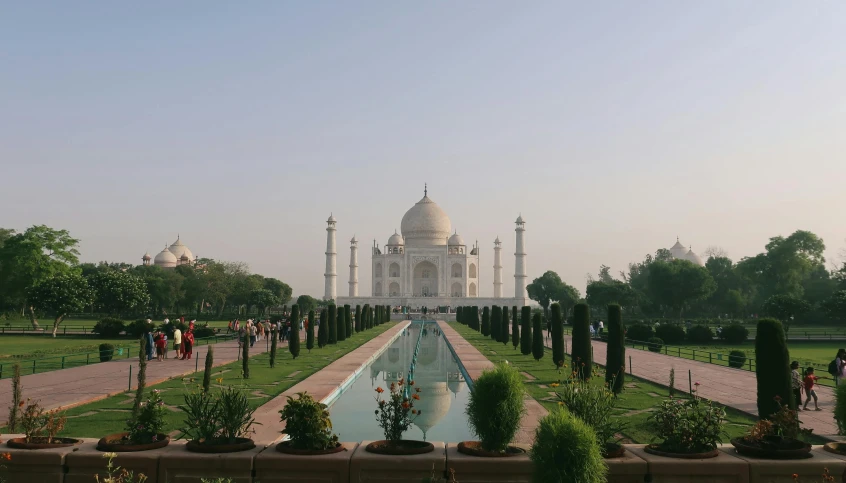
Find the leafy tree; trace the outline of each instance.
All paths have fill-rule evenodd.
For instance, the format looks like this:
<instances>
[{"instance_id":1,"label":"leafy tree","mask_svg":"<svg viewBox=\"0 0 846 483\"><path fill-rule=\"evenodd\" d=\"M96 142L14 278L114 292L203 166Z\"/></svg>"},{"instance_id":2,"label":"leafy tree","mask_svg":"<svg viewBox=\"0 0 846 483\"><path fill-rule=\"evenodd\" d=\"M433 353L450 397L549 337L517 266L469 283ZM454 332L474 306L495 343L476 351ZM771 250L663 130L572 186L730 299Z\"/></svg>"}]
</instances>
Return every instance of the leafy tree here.
<instances>
[{"instance_id":1,"label":"leafy tree","mask_svg":"<svg viewBox=\"0 0 846 483\"><path fill-rule=\"evenodd\" d=\"M313 310L317 307L317 303L318 301L314 298L308 295L301 295L297 298L296 303L302 311L307 312Z\"/></svg>"},{"instance_id":2,"label":"leafy tree","mask_svg":"<svg viewBox=\"0 0 846 483\"><path fill-rule=\"evenodd\" d=\"M263 283L263 288L269 290L279 298L279 305L286 305L291 300L292 294L292 288L287 284L275 278L264 278ZM314 306L308 308L310 311Z\"/></svg>"},{"instance_id":3,"label":"leafy tree","mask_svg":"<svg viewBox=\"0 0 846 483\"><path fill-rule=\"evenodd\" d=\"M706 269L686 260L676 260L666 262L662 261L651 263L649 276L649 291L653 299L664 306L672 309L680 319L684 309L694 302L705 299L712 294L716 287L715 283Z\"/></svg>"},{"instance_id":4,"label":"leafy tree","mask_svg":"<svg viewBox=\"0 0 846 483\"><path fill-rule=\"evenodd\" d=\"M831 318L842 320L846 317L846 290L842 290L837 292L836 292L827 300L823 303L823 308Z\"/></svg>"},{"instance_id":5,"label":"leafy tree","mask_svg":"<svg viewBox=\"0 0 846 483\"><path fill-rule=\"evenodd\" d=\"M313 349L314 345L314 333L315 313L313 309L308 312L308 316L306 332L306 346L309 353Z\"/></svg>"},{"instance_id":6,"label":"leafy tree","mask_svg":"<svg viewBox=\"0 0 846 483\"><path fill-rule=\"evenodd\" d=\"M629 284L613 279L609 281L600 280L591 282L587 285L586 292L586 300L589 305L593 307L602 308L612 304L618 304L624 307L631 307L637 305L637 294Z\"/></svg>"},{"instance_id":7,"label":"leafy tree","mask_svg":"<svg viewBox=\"0 0 846 483\"><path fill-rule=\"evenodd\" d=\"M254 289L250 292L249 301L249 305L255 306L260 310L260 315L265 315L266 308L279 305L279 299L272 291L261 288L259 289Z\"/></svg>"},{"instance_id":8,"label":"leafy tree","mask_svg":"<svg viewBox=\"0 0 846 483\"><path fill-rule=\"evenodd\" d=\"M782 321L785 330L788 332L794 317L799 318L811 309L810 305L803 299L789 295L775 295L767 299L762 308L764 314L774 317Z\"/></svg>"},{"instance_id":9,"label":"leafy tree","mask_svg":"<svg viewBox=\"0 0 846 483\"><path fill-rule=\"evenodd\" d=\"M532 354L535 360L538 361L544 356L544 346L542 329L541 324L541 315L539 312L534 314L533 319L533 327Z\"/></svg>"},{"instance_id":10,"label":"leafy tree","mask_svg":"<svg viewBox=\"0 0 846 483\"><path fill-rule=\"evenodd\" d=\"M108 314L118 316L123 313L134 312L145 309L150 301L146 283L141 279L127 272L113 271L101 271L90 277L89 282L95 293L95 305Z\"/></svg>"},{"instance_id":11,"label":"leafy tree","mask_svg":"<svg viewBox=\"0 0 846 483\"><path fill-rule=\"evenodd\" d=\"M531 308L525 305L521 310L521 337L520 341L521 353L526 356L532 352L532 332L531 319Z\"/></svg>"},{"instance_id":12,"label":"leafy tree","mask_svg":"<svg viewBox=\"0 0 846 483\"><path fill-rule=\"evenodd\" d=\"M148 293L150 297L150 305L154 312L168 314L184 298L185 292L185 278L180 271L166 269L156 266L146 266L140 265L131 269L132 274L142 279L146 285ZM88 271L89 275L85 275L87 270L83 269L83 276L89 277L94 275L98 271Z\"/></svg>"},{"instance_id":13,"label":"leafy tree","mask_svg":"<svg viewBox=\"0 0 846 483\"><path fill-rule=\"evenodd\" d=\"M84 307L90 305L94 298L94 292L89 286L87 280L80 275L73 273L67 273L55 275L39 282L30 289L28 297L31 304L41 309L51 311L55 316L52 333L54 338L60 323L68 313L82 311Z\"/></svg>"},{"instance_id":14,"label":"leafy tree","mask_svg":"<svg viewBox=\"0 0 846 483\"><path fill-rule=\"evenodd\" d=\"M10 234L9 230L4 231L5 240L0 248L0 306L10 306L14 304L29 309L30 320L34 328L39 328L33 305L27 303L27 292L30 287L55 275L71 273L78 273L78 269L73 268L78 262L79 253L77 249L79 241L71 237L67 230L56 230L43 225L36 225L19 234Z\"/></svg>"},{"instance_id":15,"label":"leafy tree","mask_svg":"<svg viewBox=\"0 0 846 483\"><path fill-rule=\"evenodd\" d=\"M300 319L299 305L294 304L291 309L291 330L289 340L289 351L294 359L298 358L300 351L300 337L299 335Z\"/></svg>"},{"instance_id":16,"label":"leafy tree","mask_svg":"<svg viewBox=\"0 0 846 483\"><path fill-rule=\"evenodd\" d=\"M542 307L544 311L544 316L548 319L549 315L548 311L550 303L554 301L563 302L562 305L570 307L569 302L575 303L578 299L578 291L563 282L557 273L553 271L547 271L542 276L537 278L527 286L527 290L529 298L538 302Z\"/></svg>"}]
</instances>

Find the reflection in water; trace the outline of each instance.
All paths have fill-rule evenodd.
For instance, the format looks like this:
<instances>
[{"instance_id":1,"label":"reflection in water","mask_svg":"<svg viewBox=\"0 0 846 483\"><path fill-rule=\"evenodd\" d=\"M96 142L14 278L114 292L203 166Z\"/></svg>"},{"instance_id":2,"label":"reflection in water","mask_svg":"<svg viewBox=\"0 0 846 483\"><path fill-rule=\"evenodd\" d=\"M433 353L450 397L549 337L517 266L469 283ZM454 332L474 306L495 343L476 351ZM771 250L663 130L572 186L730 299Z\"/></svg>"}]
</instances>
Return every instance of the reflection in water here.
<instances>
[{"instance_id":1,"label":"reflection in water","mask_svg":"<svg viewBox=\"0 0 846 483\"><path fill-rule=\"evenodd\" d=\"M422 330L418 358L414 373L414 385L421 388L421 399L415 403L415 407L422 411L403 438L410 439L423 439L453 442L472 439L464 413L467 402L468 393L457 362L453 357L435 324L427 324L421 330L421 324L412 324L393 344L374 361L364 374L369 374L370 382L363 377L353 384L330 409L335 430L344 441L356 441L384 438L375 420L375 387L380 386L384 388L402 378L407 378L418 336Z\"/></svg>"}]
</instances>

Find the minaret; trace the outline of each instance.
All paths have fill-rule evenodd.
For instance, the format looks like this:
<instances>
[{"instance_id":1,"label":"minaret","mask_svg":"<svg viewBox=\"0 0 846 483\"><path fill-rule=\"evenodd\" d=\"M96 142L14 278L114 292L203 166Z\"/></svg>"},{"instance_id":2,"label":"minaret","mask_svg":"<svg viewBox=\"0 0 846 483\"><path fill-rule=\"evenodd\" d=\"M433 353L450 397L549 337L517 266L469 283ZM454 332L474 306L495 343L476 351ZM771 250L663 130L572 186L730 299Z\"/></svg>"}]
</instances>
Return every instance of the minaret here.
<instances>
[{"instance_id":1,"label":"minaret","mask_svg":"<svg viewBox=\"0 0 846 483\"><path fill-rule=\"evenodd\" d=\"M515 298L526 298L526 255L524 243L525 222L520 214L516 221L516 241L515 264Z\"/></svg>"},{"instance_id":2,"label":"minaret","mask_svg":"<svg viewBox=\"0 0 846 483\"><path fill-rule=\"evenodd\" d=\"M497 236L494 245L494 298L502 298L502 275L501 252L501 242Z\"/></svg>"},{"instance_id":3,"label":"minaret","mask_svg":"<svg viewBox=\"0 0 846 483\"><path fill-rule=\"evenodd\" d=\"M324 300L334 300L336 297L336 280L337 276L336 269L336 236L336 219L331 214L327 221L327 235L326 254L325 283Z\"/></svg>"},{"instance_id":4,"label":"minaret","mask_svg":"<svg viewBox=\"0 0 846 483\"><path fill-rule=\"evenodd\" d=\"M349 285L349 297L358 297L358 282L357 275L358 271L357 256L357 241L355 235L350 241L351 244L350 249L350 262L349 266L350 270Z\"/></svg>"}]
</instances>

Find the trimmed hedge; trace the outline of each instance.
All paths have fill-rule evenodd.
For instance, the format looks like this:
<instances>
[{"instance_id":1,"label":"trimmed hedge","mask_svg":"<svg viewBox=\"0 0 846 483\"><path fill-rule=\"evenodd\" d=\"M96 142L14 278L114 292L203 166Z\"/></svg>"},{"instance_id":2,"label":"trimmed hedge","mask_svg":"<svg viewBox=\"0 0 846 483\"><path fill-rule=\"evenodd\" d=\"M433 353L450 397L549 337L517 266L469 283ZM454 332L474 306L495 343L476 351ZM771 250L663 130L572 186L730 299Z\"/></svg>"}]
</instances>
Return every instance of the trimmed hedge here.
<instances>
[{"instance_id":1,"label":"trimmed hedge","mask_svg":"<svg viewBox=\"0 0 846 483\"><path fill-rule=\"evenodd\" d=\"M729 355L729 366L735 368L742 368L745 364L747 360L746 352L739 350L732 350Z\"/></svg>"},{"instance_id":2,"label":"trimmed hedge","mask_svg":"<svg viewBox=\"0 0 846 483\"><path fill-rule=\"evenodd\" d=\"M630 326L626 328L626 338L630 340L642 342L648 341L654 337L654 332L652 326L641 323L637 323Z\"/></svg>"},{"instance_id":3,"label":"trimmed hedge","mask_svg":"<svg viewBox=\"0 0 846 483\"><path fill-rule=\"evenodd\" d=\"M103 343L99 345L99 358L101 362L106 362L111 361L114 353L114 345L109 343Z\"/></svg>"},{"instance_id":4,"label":"trimmed hedge","mask_svg":"<svg viewBox=\"0 0 846 483\"><path fill-rule=\"evenodd\" d=\"M676 345L684 343L685 339L685 332L682 327L674 324L660 324L655 330L655 337L661 338L667 345Z\"/></svg>"},{"instance_id":5,"label":"trimmed hedge","mask_svg":"<svg viewBox=\"0 0 846 483\"><path fill-rule=\"evenodd\" d=\"M585 303L578 303L574 308L574 320L572 332L572 338L571 359L573 370L577 372L578 377L585 380L590 379L592 372L592 353L590 325L590 307Z\"/></svg>"},{"instance_id":6,"label":"trimmed hedge","mask_svg":"<svg viewBox=\"0 0 846 483\"><path fill-rule=\"evenodd\" d=\"M113 338L118 337L125 328L125 322L116 318L109 318L107 317L97 322L91 331L105 338Z\"/></svg>"},{"instance_id":7,"label":"trimmed hedge","mask_svg":"<svg viewBox=\"0 0 846 483\"><path fill-rule=\"evenodd\" d=\"M608 306L608 328L606 363L606 374L605 379L611 389L615 394L619 394L624 387L625 371L625 330L623 325L621 305L613 304Z\"/></svg>"},{"instance_id":8,"label":"trimmed hedge","mask_svg":"<svg viewBox=\"0 0 846 483\"><path fill-rule=\"evenodd\" d=\"M765 318L758 321L755 345L757 392L757 405L759 417L763 419L768 419L781 409L781 404L788 404L790 408L795 409L796 405L793 399L791 380L790 360L782 325L780 321L770 318ZM780 402L775 399L780 397Z\"/></svg>"},{"instance_id":9,"label":"trimmed hedge","mask_svg":"<svg viewBox=\"0 0 846 483\"><path fill-rule=\"evenodd\" d=\"M652 352L660 353L662 348L663 348L664 342L661 338L657 337L651 337L648 342L648 350Z\"/></svg>"},{"instance_id":10,"label":"trimmed hedge","mask_svg":"<svg viewBox=\"0 0 846 483\"><path fill-rule=\"evenodd\" d=\"M719 337L720 340L729 344L743 344L748 338L749 332L747 328L740 324L736 323L731 324L722 328Z\"/></svg>"},{"instance_id":11,"label":"trimmed hedge","mask_svg":"<svg viewBox=\"0 0 846 483\"><path fill-rule=\"evenodd\" d=\"M686 338L689 343L700 344L710 344L713 342L714 334L710 327L699 325L695 325L687 330Z\"/></svg>"}]
</instances>

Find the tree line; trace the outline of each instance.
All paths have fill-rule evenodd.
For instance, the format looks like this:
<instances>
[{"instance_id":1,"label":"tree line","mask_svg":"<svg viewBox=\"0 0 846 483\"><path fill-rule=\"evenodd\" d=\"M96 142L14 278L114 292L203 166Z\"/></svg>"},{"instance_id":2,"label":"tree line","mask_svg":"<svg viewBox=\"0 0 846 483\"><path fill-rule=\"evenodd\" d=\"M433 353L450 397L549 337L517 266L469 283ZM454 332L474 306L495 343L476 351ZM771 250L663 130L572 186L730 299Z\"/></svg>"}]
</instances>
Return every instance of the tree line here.
<instances>
[{"instance_id":1,"label":"tree line","mask_svg":"<svg viewBox=\"0 0 846 483\"><path fill-rule=\"evenodd\" d=\"M708 258L703 267L686 260L674 259L669 250L661 249L654 254L646 255L643 261L632 263L615 278L608 266L602 265L596 278L590 275L584 300L596 313L603 313L608 305L619 304L629 316L673 318L694 317L746 318L752 315L768 315L780 319L788 330L791 322L823 323L841 320L846 316L846 263L841 262L828 268L824 257L825 243L812 232L799 230L787 237L779 236L771 238L761 253L735 262L721 252ZM562 281L554 271L548 271L527 286L528 296L543 306L546 316L551 302L558 302L566 312L582 299L578 290Z\"/></svg>"},{"instance_id":2,"label":"tree line","mask_svg":"<svg viewBox=\"0 0 846 483\"><path fill-rule=\"evenodd\" d=\"M68 231L37 225L20 234L8 229L0 229L0 313L20 313L27 316L37 329L39 316L53 316L53 334L67 314L87 311L108 314L116 317L142 315L153 317L182 314L193 316L205 313L221 317L227 309L254 308L263 314L267 308L288 304L293 291L289 285L277 279L251 273L244 262L231 262L202 258L190 265L181 265L171 269L122 263L79 263L79 240L72 237Z\"/></svg>"}]
</instances>

